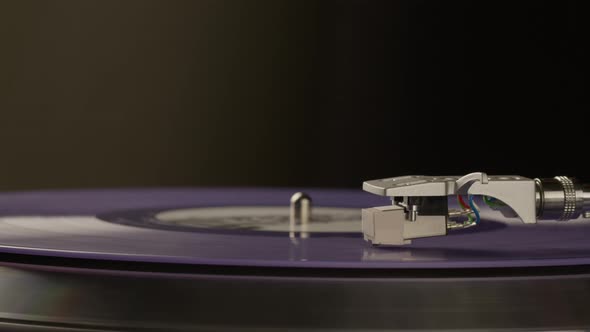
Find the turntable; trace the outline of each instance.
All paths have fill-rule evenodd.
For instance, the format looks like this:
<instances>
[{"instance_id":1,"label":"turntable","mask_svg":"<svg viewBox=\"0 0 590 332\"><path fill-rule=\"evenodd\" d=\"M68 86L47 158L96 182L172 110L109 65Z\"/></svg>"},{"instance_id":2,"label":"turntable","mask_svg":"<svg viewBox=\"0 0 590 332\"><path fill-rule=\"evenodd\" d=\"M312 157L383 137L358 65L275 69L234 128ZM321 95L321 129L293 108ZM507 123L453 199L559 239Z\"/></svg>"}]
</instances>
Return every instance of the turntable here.
<instances>
[{"instance_id":1,"label":"turntable","mask_svg":"<svg viewBox=\"0 0 590 332\"><path fill-rule=\"evenodd\" d=\"M366 181L363 190L240 188L181 188L43 191L0 193L0 329L8 331L247 331L299 330L306 331L457 330L548 330L583 329L590 326L590 254L589 187L567 177L534 180L518 176L489 176L483 172L461 176L412 176Z\"/></svg>"}]
</instances>

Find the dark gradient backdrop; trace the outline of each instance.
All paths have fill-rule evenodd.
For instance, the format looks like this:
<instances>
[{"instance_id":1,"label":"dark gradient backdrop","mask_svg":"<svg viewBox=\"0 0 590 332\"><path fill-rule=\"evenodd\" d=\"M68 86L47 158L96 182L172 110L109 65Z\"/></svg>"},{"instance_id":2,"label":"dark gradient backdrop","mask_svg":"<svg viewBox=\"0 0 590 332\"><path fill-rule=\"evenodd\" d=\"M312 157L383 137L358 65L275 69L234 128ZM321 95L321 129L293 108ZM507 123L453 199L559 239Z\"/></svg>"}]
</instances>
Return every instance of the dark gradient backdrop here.
<instances>
[{"instance_id":1,"label":"dark gradient backdrop","mask_svg":"<svg viewBox=\"0 0 590 332\"><path fill-rule=\"evenodd\" d=\"M479 169L491 173L515 173L527 176L568 175L586 176L588 88L588 9L584 2L552 1L301 1L286 1L70 0L0 1L0 150L0 189L193 185L288 186L359 186L363 179L415 173L464 173Z\"/></svg>"}]
</instances>

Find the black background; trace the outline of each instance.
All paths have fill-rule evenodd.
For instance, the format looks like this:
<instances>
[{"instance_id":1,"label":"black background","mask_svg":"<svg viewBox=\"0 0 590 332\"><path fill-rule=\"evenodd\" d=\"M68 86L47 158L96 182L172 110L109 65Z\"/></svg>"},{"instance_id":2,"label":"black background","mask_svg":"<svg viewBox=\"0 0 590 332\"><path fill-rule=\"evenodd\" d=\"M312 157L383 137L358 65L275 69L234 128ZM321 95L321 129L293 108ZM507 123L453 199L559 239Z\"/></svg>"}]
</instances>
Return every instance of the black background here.
<instances>
[{"instance_id":1,"label":"black background","mask_svg":"<svg viewBox=\"0 0 590 332\"><path fill-rule=\"evenodd\" d=\"M475 171L536 177L559 175L587 177L586 152L589 11L585 2L563 1L280 1L220 1L139 0L113 1L43 1L17 0L0 2L0 151L0 189L150 186L284 186L359 187L363 180L408 174L462 174Z\"/></svg>"}]
</instances>

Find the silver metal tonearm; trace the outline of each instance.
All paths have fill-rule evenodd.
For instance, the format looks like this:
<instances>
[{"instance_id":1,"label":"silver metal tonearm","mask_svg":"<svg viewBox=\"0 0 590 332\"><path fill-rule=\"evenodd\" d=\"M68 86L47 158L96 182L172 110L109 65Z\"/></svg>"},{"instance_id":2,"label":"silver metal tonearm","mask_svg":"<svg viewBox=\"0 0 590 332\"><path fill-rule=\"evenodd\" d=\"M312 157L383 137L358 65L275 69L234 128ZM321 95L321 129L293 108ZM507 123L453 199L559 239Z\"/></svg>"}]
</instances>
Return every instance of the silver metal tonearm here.
<instances>
[{"instance_id":1,"label":"silver metal tonearm","mask_svg":"<svg viewBox=\"0 0 590 332\"><path fill-rule=\"evenodd\" d=\"M479 195L496 199L512 209L525 224L533 224L542 219L569 220L581 217L590 218L590 185L577 183L576 179L563 176L545 179L534 179L513 175L489 176L485 173L478 172L460 176L405 176L374 180L364 182L363 189L374 194L391 197L393 205L364 209L362 215L362 228L365 240L377 245L401 245L411 243L411 239L425 237L446 235L451 222L449 221L448 196L457 195Z\"/></svg>"}]
</instances>

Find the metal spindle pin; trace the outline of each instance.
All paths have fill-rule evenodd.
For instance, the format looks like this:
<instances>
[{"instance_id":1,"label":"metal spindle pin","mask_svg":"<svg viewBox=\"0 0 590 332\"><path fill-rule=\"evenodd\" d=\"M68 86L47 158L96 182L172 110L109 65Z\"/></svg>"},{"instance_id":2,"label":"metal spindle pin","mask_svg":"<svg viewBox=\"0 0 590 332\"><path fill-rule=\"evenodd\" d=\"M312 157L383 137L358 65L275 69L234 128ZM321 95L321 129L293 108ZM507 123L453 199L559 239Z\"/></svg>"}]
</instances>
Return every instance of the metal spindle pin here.
<instances>
[{"instance_id":1,"label":"metal spindle pin","mask_svg":"<svg viewBox=\"0 0 590 332\"><path fill-rule=\"evenodd\" d=\"M298 192L293 194L290 200L290 230L289 235L291 239L295 237L297 221L299 221L300 226L301 237L304 238L310 237L309 236L308 226L311 215L311 197L303 192Z\"/></svg>"}]
</instances>

